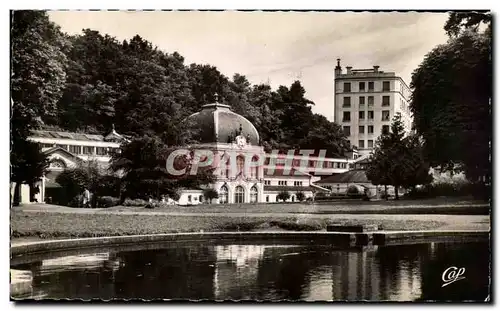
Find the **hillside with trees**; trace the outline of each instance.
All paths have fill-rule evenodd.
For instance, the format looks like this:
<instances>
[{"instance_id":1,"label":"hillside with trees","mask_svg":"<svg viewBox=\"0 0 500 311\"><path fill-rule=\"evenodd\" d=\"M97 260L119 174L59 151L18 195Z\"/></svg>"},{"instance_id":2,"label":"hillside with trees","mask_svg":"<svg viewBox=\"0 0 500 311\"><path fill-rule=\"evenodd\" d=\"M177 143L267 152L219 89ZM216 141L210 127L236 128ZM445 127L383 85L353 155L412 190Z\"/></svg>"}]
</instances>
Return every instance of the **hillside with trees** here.
<instances>
[{"instance_id":1,"label":"hillside with trees","mask_svg":"<svg viewBox=\"0 0 500 311\"><path fill-rule=\"evenodd\" d=\"M298 80L289 86L279 86L276 91L266 84L252 85L243 74L235 73L232 78L227 77L214 66L207 64L185 64L183 56L176 52L166 53L138 35L122 42L108 35L89 29L84 29L80 35L72 36L63 33L49 21L43 12L37 12L43 20L43 25L31 25L33 30L42 32L46 28L53 28L64 45L54 40L55 50L62 54L52 62L59 64L55 68L39 65L39 70L53 71L57 69L64 69L50 86L58 96L47 97L43 104L52 108L51 114L36 113L43 125L70 131L81 131L100 134L110 130L113 123L118 132L135 137L146 135L158 137L169 146L185 144L190 138L186 133L186 125L182 121L191 114L200 110L201 106L213 102L215 93L219 94L219 101L231 106L232 110L250 120L260 133L262 144L267 148L303 148L326 149L329 155L340 156L350 149L349 143L339 126L312 112L310 107L315 104L306 97L306 91Z\"/></svg>"}]
</instances>

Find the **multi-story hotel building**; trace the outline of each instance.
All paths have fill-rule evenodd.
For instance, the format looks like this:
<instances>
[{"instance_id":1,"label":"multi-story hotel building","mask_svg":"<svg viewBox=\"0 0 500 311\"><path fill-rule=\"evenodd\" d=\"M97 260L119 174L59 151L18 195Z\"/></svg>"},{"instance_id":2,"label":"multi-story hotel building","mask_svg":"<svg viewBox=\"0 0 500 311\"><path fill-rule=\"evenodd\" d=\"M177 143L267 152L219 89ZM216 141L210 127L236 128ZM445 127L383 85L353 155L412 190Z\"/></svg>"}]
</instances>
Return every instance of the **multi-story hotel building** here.
<instances>
[{"instance_id":1,"label":"multi-story hotel building","mask_svg":"<svg viewBox=\"0 0 500 311\"><path fill-rule=\"evenodd\" d=\"M344 72L338 59L335 69L334 88L334 119L336 123L341 125L353 146L357 146L360 155L369 154L373 149L378 136L383 132L389 131L392 119L396 113L400 113L407 133L411 131L412 121L411 114L409 109L410 89L401 77L392 72L386 72L379 70L379 66L374 66L370 69L354 69L348 66Z\"/></svg>"}]
</instances>

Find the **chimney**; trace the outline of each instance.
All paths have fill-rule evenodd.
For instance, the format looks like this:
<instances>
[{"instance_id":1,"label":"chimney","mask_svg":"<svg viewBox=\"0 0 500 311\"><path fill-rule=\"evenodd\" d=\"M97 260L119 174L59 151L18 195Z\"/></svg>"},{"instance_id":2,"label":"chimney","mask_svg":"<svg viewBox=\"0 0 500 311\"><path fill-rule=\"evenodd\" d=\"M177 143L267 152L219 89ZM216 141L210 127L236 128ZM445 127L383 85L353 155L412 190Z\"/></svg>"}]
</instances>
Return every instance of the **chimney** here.
<instances>
[{"instance_id":1,"label":"chimney","mask_svg":"<svg viewBox=\"0 0 500 311\"><path fill-rule=\"evenodd\" d=\"M340 65L340 60L342 59L338 58L337 61L337 66L335 68L334 73L335 71L335 76L337 76L341 74L342 74L342 69Z\"/></svg>"},{"instance_id":2,"label":"chimney","mask_svg":"<svg viewBox=\"0 0 500 311\"><path fill-rule=\"evenodd\" d=\"M374 71L375 73L379 72L379 67L381 66L376 65L374 67L373 65Z\"/></svg>"},{"instance_id":3,"label":"chimney","mask_svg":"<svg viewBox=\"0 0 500 311\"><path fill-rule=\"evenodd\" d=\"M347 66L346 68L347 72L347 74L351 74L352 73L351 69L352 71L352 67L351 66Z\"/></svg>"}]
</instances>

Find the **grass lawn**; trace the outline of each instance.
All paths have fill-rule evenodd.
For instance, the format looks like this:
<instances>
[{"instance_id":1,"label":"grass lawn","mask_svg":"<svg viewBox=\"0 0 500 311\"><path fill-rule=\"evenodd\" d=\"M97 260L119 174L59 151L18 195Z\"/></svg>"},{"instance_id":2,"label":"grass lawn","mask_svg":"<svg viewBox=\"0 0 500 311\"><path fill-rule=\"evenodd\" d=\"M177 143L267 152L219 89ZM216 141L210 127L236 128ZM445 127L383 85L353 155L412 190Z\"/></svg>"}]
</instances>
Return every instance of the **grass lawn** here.
<instances>
[{"instance_id":1,"label":"grass lawn","mask_svg":"<svg viewBox=\"0 0 500 311\"><path fill-rule=\"evenodd\" d=\"M204 204L193 206L174 206L164 205L155 209L144 209L144 207L120 206L111 207L107 210L114 211L136 211L145 212L149 211L170 213L174 212L193 213L286 213L294 214L299 213L322 214L442 214L465 215L488 215L490 210L487 202L474 200L467 198L437 198L437 199L413 200L367 201L357 200L340 200L333 202L316 202L315 204L295 203L269 203L247 204L227 204L223 205L213 204Z\"/></svg>"},{"instance_id":2,"label":"grass lawn","mask_svg":"<svg viewBox=\"0 0 500 311\"><path fill-rule=\"evenodd\" d=\"M419 230L434 229L443 226L443 222L431 220L422 221L393 219L373 220L360 218L355 220L342 218L342 216L329 217L323 216L302 218L293 216L287 217L253 217L205 216L201 217L193 216L152 215L144 214L139 215L95 213L80 214L64 213L11 211L11 238L28 237L52 238L87 237L166 233L210 231L235 231L280 230L309 231L320 231L326 229L326 225L331 223L350 224L375 224L385 230Z\"/></svg>"}]
</instances>

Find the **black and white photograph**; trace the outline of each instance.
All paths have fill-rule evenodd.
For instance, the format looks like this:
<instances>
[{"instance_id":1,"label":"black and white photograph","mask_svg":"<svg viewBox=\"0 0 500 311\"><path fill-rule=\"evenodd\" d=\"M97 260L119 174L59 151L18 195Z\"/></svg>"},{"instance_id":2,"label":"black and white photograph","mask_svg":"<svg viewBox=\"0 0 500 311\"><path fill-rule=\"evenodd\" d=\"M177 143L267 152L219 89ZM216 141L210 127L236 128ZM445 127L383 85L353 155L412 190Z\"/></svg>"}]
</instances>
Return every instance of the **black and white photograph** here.
<instances>
[{"instance_id":1,"label":"black and white photograph","mask_svg":"<svg viewBox=\"0 0 500 311\"><path fill-rule=\"evenodd\" d=\"M492 303L493 89L493 11L487 10L396 11L354 10L121 10L101 10L10 9L10 61L9 90L10 210L10 300L13 304L66 301L83 304L100 301L220 303L227 302L333 302Z\"/></svg>"}]
</instances>

